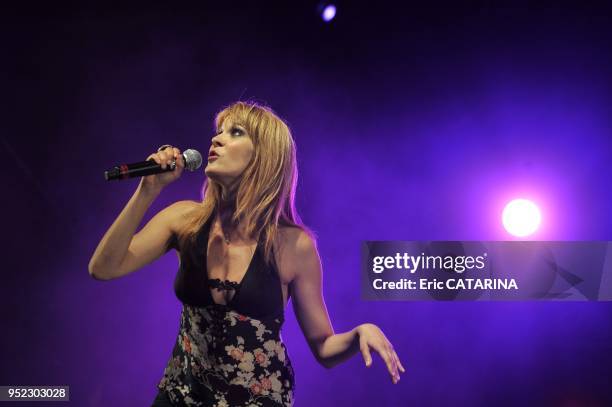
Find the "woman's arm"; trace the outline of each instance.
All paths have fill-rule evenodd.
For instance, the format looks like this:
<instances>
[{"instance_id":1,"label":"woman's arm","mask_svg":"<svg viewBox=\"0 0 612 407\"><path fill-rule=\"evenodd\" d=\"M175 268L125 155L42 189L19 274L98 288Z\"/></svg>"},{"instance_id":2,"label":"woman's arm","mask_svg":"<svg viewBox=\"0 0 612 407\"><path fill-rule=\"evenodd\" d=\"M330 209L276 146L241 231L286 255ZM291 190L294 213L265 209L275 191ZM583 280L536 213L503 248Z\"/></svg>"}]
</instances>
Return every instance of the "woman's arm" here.
<instances>
[{"instance_id":1,"label":"woman's arm","mask_svg":"<svg viewBox=\"0 0 612 407\"><path fill-rule=\"evenodd\" d=\"M349 358L359 351L363 354L366 366L370 366L372 362L370 347L378 352L381 357L385 362L395 384L399 379L399 370L404 371L398 357L391 344L377 326L369 323L360 325L347 332L335 334L329 318L322 294L322 268L319 254L312 238L302 231L291 227L292 231L285 236L285 246L280 266L288 269L293 279L291 283L291 291L293 306L298 322L315 357L324 367L330 368Z\"/></svg>"},{"instance_id":2,"label":"woman's arm","mask_svg":"<svg viewBox=\"0 0 612 407\"><path fill-rule=\"evenodd\" d=\"M192 201L179 201L165 208L155 215L138 233L134 234L146 211L158 193L145 192L139 187L121 213L106 233L98 245L89 263L89 274L94 278L100 280L107 280L119 278L139 269L149 264L167 252L169 241L175 231L182 215L189 211L196 203Z\"/></svg>"},{"instance_id":3,"label":"woman's arm","mask_svg":"<svg viewBox=\"0 0 612 407\"><path fill-rule=\"evenodd\" d=\"M108 280L120 277L132 272L148 264L166 252L167 248L167 243L172 235L177 218L194 204L189 201L181 201L169 206L155 215L139 233L134 234L146 211L159 194L165 185L179 177L184 166L178 150L174 148L177 158L177 169L171 173L165 173L143 177L137 189L127 204L100 241L89 263L89 273L93 278L101 280ZM171 158L173 153L171 148L149 156L163 165Z\"/></svg>"},{"instance_id":4,"label":"woman's arm","mask_svg":"<svg viewBox=\"0 0 612 407\"><path fill-rule=\"evenodd\" d=\"M96 279L102 280L106 280L119 277L124 274L120 268L134 234L146 211L159 194L159 191L151 191L143 190L141 182L133 195L111 226L104 235L94 252L88 266L89 274Z\"/></svg>"}]
</instances>

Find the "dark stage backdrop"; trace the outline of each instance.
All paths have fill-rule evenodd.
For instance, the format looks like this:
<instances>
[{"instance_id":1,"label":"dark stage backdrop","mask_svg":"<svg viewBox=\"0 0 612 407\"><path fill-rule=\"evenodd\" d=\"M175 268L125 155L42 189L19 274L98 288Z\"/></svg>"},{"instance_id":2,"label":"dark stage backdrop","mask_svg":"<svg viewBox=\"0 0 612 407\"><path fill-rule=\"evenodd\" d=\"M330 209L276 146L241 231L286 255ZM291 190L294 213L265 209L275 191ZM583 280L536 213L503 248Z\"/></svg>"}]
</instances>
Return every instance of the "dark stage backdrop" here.
<instances>
[{"instance_id":1,"label":"dark stage backdrop","mask_svg":"<svg viewBox=\"0 0 612 407\"><path fill-rule=\"evenodd\" d=\"M315 2L260 1L229 6L195 3L177 8L149 3L122 9L99 7L23 4L19 10L1 7L2 72L2 243L0 385L70 385L72 406L143 406L151 403L178 331L180 305L171 287L178 265L175 252L122 279L101 283L90 278L86 266L98 242L133 193L138 181L105 183L102 171L116 163L142 161L162 143L208 151L214 113L234 100L253 99L270 105L291 127L298 146L299 180L297 206L303 218L318 234L323 266L325 299L336 332L344 332L365 321L379 325L396 348L408 372L393 386L380 358L367 370L360 355L329 371L315 363L289 305L282 336L296 371L296 406L504 406L603 406L612 403L608 386L612 373L612 303L506 303L362 302L359 293L360 241L366 240L509 240L499 224L502 205L516 194L531 194L541 203L545 221L538 240L612 240L611 182L612 158L612 6L605 4L479 1L433 2L429 7L387 2L340 2L336 19L325 25L315 13ZM200 198L204 175L201 171L185 175L165 190L150 209L144 221L173 201Z\"/></svg>"}]
</instances>

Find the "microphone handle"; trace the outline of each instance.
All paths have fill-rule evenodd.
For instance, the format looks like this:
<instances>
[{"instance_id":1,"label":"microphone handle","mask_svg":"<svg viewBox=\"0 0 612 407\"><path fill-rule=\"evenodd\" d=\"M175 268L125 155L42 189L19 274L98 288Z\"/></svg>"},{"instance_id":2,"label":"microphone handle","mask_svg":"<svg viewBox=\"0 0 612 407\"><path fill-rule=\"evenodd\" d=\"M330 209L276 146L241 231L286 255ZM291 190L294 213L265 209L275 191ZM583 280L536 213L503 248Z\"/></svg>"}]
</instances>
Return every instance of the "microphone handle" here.
<instances>
[{"instance_id":1,"label":"microphone handle","mask_svg":"<svg viewBox=\"0 0 612 407\"><path fill-rule=\"evenodd\" d=\"M115 180L119 180L156 174L169 171L173 171L176 167L176 163L173 159L172 164L163 169L160 164L156 163L154 159L149 159L149 160L141 162L129 164L124 164L116 166L104 172L105 179L108 181Z\"/></svg>"}]
</instances>

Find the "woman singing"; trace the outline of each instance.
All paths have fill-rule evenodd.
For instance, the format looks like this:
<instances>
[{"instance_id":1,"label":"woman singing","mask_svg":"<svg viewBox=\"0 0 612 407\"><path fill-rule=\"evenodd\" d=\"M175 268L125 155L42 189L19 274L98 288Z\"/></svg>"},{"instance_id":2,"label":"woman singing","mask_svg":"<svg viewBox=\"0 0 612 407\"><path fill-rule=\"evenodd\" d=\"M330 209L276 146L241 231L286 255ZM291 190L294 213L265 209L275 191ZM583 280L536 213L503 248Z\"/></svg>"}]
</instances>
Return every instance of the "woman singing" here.
<instances>
[{"instance_id":1,"label":"woman singing","mask_svg":"<svg viewBox=\"0 0 612 407\"><path fill-rule=\"evenodd\" d=\"M179 201L157 213L138 233L134 234L146 211L165 186L179 178L184 167L181 151L171 146L164 146L149 156L164 168L175 160L176 170L143 177L136 191L96 248L89 264L89 272L95 279L106 280L117 278L142 268L174 247L179 257L180 266L174 282L175 293L183 305L179 331L172 355L157 386L159 392L152 406L292 406L294 394L294 372L280 333L288 299L292 298L296 318L317 361L329 369L360 351L368 368L372 362L370 350L376 351L385 362L393 383L399 381L399 372L405 371L392 345L376 325L365 323L343 333L335 334L322 296L322 269L314 235L301 221L294 206L297 178L296 149L288 126L268 108L251 102L237 102L221 111L215 119L216 133L213 137L207 164L203 202Z\"/></svg>"}]
</instances>

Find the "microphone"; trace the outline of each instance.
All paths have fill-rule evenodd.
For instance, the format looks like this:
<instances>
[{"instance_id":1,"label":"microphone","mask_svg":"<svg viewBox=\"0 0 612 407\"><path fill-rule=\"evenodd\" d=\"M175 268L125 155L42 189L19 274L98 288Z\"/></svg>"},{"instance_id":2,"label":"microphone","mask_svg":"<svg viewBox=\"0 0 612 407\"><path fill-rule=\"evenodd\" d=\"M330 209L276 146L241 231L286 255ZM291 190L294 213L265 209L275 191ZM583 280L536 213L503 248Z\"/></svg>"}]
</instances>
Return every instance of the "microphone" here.
<instances>
[{"instance_id":1,"label":"microphone","mask_svg":"<svg viewBox=\"0 0 612 407\"><path fill-rule=\"evenodd\" d=\"M119 180L150 175L169 171L173 171L176 167L176 163L174 159L164 170L161 165L156 163L154 159L148 159L150 160L129 164L124 164L118 165L104 172L104 176L107 181L115 180ZM197 150L191 149L187 149L182 154L185 164L185 170L194 171L201 167L202 163L202 156Z\"/></svg>"}]
</instances>

